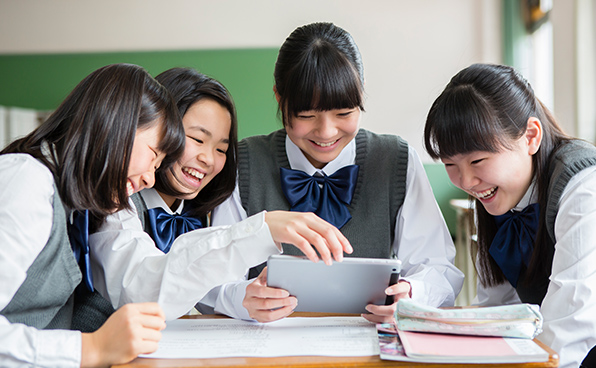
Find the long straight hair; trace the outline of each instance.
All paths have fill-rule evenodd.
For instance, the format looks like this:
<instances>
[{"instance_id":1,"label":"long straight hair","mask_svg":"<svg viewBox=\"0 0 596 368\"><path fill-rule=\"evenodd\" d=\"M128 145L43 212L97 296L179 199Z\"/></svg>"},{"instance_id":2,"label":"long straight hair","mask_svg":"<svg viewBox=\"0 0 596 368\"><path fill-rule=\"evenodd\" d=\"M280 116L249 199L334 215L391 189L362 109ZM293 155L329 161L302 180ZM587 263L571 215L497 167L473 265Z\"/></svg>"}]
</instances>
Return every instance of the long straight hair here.
<instances>
[{"instance_id":1,"label":"long straight hair","mask_svg":"<svg viewBox=\"0 0 596 368\"><path fill-rule=\"evenodd\" d=\"M41 161L53 173L60 197L65 206L72 210L89 210L92 216L92 229L96 229L109 213L129 207L126 185L129 165L136 131L151 128L157 124L161 125L161 137L158 149L169 157L161 165L170 166L183 152L185 140L184 131L180 117L168 92L141 67L129 64L112 64L96 70L81 81L44 123L28 135L8 145L1 153L26 153ZM49 147L51 154L49 158L43 147Z\"/></svg>"},{"instance_id":2,"label":"long straight hair","mask_svg":"<svg viewBox=\"0 0 596 368\"><path fill-rule=\"evenodd\" d=\"M237 135L237 118L235 106L231 95L224 85L218 81L190 68L173 68L159 74L156 78L171 94L178 108L179 114L183 117L192 105L204 99L209 99L215 101L229 112L231 119L228 150L226 152L226 161L220 173L213 178L198 194L194 199L187 201L191 212L194 216L203 217L231 195L236 185L238 140ZM175 174L172 169L161 169L156 172L156 180L155 189L163 193L174 196L180 195L172 185L171 180L176 180Z\"/></svg>"},{"instance_id":3,"label":"long straight hair","mask_svg":"<svg viewBox=\"0 0 596 368\"><path fill-rule=\"evenodd\" d=\"M281 114L284 126L291 124L291 117L295 117L299 112L312 110L323 111L358 107L364 112L364 77L363 66L359 50L351 35L343 29L331 23L312 23L295 29L288 37L280 48L274 71L275 87L280 97L278 110Z\"/></svg>"},{"instance_id":4,"label":"long straight hair","mask_svg":"<svg viewBox=\"0 0 596 368\"><path fill-rule=\"evenodd\" d=\"M528 82L511 67L500 65L474 64L456 74L433 104L427 117L424 134L426 150L433 159L447 158L476 151L495 152L511 149L513 143L525 134L529 117L535 117L541 122L543 134L541 145L532 158L532 168L537 188L538 200L541 210L538 230L533 253L524 282L550 274L550 266L545 255L549 253L547 247L549 243L545 217L549 179L548 174L548 167L552 154L563 144L571 139L561 129L553 116L537 97ZM494 218L484 208L480 201L475 200L477 220L478 242L478 274L483 286L493 286L505 282L506 278L499 267L489 254L489 249L497 230Z\"/></svg>"}]
</instances>

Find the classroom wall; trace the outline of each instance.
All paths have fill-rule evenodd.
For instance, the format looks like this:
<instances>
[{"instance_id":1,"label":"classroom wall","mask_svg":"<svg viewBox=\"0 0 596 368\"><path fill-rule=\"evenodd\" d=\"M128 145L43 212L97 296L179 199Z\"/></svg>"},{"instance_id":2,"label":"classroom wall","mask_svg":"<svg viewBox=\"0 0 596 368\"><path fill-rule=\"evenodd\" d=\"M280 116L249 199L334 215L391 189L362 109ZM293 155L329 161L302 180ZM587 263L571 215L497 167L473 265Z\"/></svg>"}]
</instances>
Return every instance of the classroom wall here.
<instances>
[{"instance_id":1,"label":"classroom wall","mask_svg":"<svg viewBox=\"0 0 596 368\"><path fill-rule=\"evenodd\" d=\"M269 132L280 127L272 91L272 72L278 48L290 32L298 26L315 21L331 21L349 31L357 42L363 57L366 83L366 112L363 116L362 127L381 133L400 134L416 149L423 161L438 201L453 233L454 213L448 206L449 198L465 196L449 182L442 166L432 162L422 147L422 134L426 114L432 102L455 73L473 62L501 62L501 0L369 0L307 0L296 2L273 0L169 0L104 0L100 2L73 0L0 0L0 105L13 105L43 109L53 109L84 75L102 65L114 62L140 63L154 75L172 66L194 67L222 81L231 90L238 107L240 137Z\"/></svg>"},{"instance_id":2,"label":"classroom wall","mask_svg":"<svg viewBox=\"0 0 596 368\"><path fill-rule=\"evenodd\" d=\"M362 126L377 132L400 134L417 149L425 162L431 162L422 147L422 131L427 110L453 74L473 62L501 62L501 2L497 0L369 0L306 0L300 1L246 0L104 0L97 2L74 0L0 0L0 54L104 53L109 52L250 49L277 49L295 27L314 21L331 21L351 32L360 48L365 68L367 101ZM260 99L272 99L271 88ZM244 120L239 124L258 124L263 123ZM11 89L2 80L0 90ZM272 86L272 77L266 81Z\"/></svg>"}]
</instances>

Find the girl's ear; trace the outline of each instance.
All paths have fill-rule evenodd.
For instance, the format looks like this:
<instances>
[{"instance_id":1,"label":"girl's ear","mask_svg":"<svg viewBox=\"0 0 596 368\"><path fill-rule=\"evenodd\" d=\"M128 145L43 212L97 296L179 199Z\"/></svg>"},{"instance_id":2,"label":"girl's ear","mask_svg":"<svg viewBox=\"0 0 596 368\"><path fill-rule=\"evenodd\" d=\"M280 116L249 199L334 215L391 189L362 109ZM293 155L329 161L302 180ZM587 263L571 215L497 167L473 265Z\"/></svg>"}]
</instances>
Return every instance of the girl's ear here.
<instances>
[{"instance_id":1,"label":"girl's ear","mask_svg":"<svg viewBox=\"0 0 596 368\"><path fill-rule=\"evenodd\" d=\"M281 96L280 98L280 96L275 85L274 84L273 89L275 96L276 99L278 104L279 104Z\"/></svg>"},{"instance_id":2,"label":"girl's ear","mask_svg":"<svg viewBox=\"0 0 596 368\"><path fill-rule=\"evenodd\" d=\"M538 119L534 117L530 117L528 120L527 125L525 136L528 146L528 153L533 156L538 150L540 146L542 139L542 127L541 123Z\"/></svg>"}]
</instances>

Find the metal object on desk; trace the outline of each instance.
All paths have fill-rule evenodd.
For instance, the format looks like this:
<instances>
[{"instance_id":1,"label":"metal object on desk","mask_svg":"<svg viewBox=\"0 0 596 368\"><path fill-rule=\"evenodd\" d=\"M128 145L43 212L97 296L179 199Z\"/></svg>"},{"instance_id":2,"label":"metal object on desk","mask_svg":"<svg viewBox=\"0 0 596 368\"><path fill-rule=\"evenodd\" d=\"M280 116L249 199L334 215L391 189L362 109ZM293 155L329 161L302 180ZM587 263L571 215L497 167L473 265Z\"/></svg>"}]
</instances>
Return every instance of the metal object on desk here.
<instances>
[{"instance_id":1,"label":"metal object on desk","mask_svg":"<svg viewBox=\"0 0 596 368\"><path fill-rule=\"evenodd\" d=\"M465 277L464 284L460 293L455 302L455 306L466 306L470 304L476 295L476 288L477 276L471 250L472 242L475 241L475 229L471 226L474 213L474 202L467 199L452 199L449 203L456 212L456 233L455 244L456 250L455 265L464 273Z\"/></svg>"}]
</instances>

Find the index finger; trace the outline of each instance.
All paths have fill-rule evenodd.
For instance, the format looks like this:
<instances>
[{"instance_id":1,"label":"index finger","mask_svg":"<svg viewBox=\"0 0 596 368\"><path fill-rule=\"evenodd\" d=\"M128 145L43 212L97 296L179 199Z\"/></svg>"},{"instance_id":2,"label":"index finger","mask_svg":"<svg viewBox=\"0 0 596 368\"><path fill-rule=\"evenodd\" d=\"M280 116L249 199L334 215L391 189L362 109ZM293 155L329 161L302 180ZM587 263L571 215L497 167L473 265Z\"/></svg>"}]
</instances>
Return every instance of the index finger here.
<instances>
[{"instance_id":1,"label":"index finger","mask_svg":"<svg viewBox=\"0 0 596 368\"><path fill-rule=\"evenodd\" d=\"M163 310L159 304L154 302L148 302L144 303L136 303L134 304L137 310L138 311L143 314L152 315L165 319L165 314Z\"/></svg>"},{"instance_id":2,"label":"index finger","mask_svg":"<svg viewBox=\"0 0 596 368\"><path fill-rule=\"evenodd\" d=\"M339 229L324 220L317 217L316 220L309 223L309 227L325 239L327 246L333 255L334 260L341 261L343 258L343 251L349 254L353 252L353 248L348 240Z\"/></svg>"}]
</instances>

